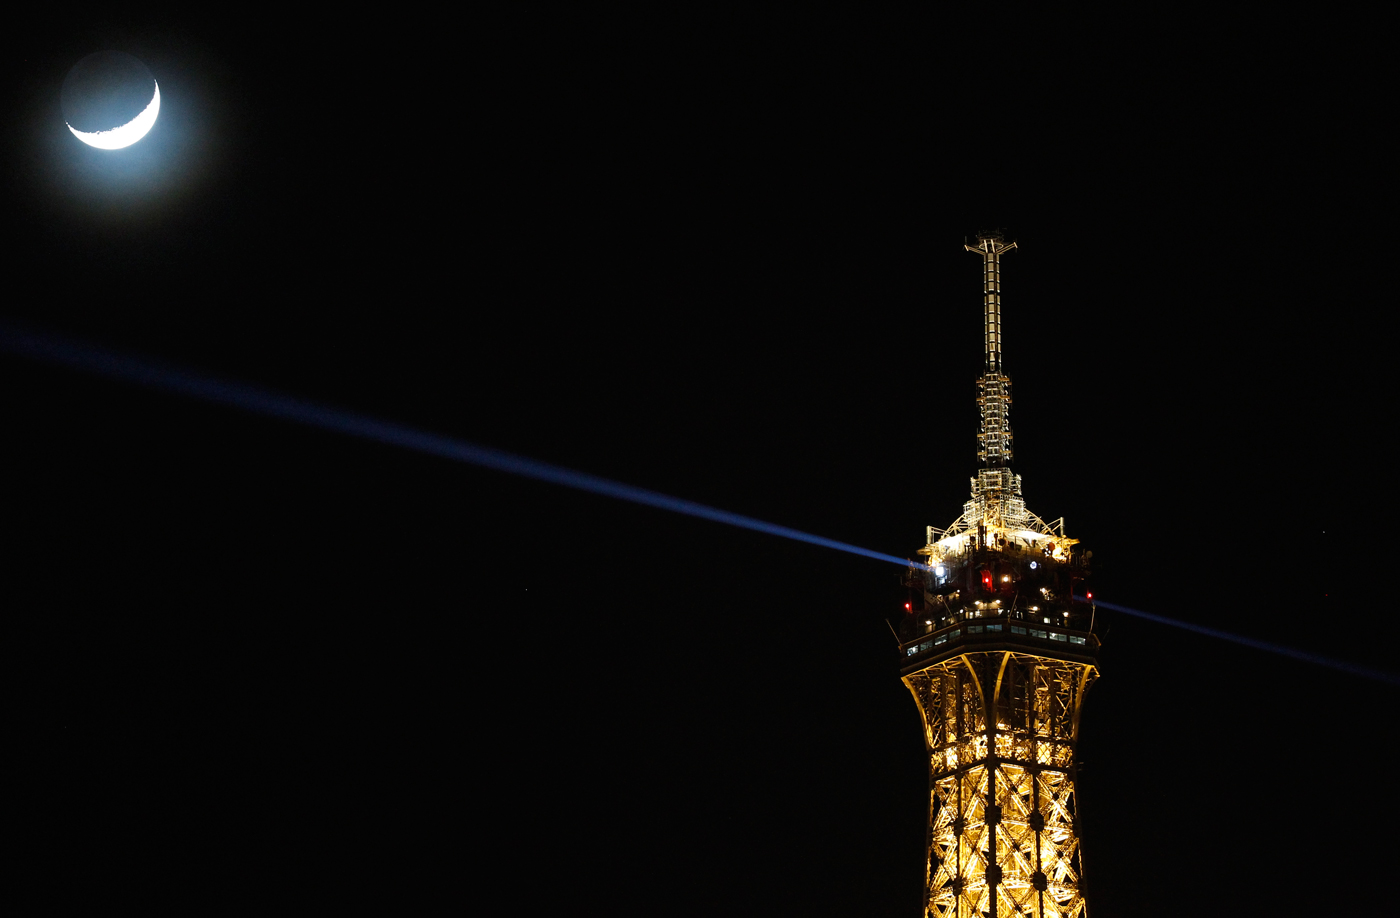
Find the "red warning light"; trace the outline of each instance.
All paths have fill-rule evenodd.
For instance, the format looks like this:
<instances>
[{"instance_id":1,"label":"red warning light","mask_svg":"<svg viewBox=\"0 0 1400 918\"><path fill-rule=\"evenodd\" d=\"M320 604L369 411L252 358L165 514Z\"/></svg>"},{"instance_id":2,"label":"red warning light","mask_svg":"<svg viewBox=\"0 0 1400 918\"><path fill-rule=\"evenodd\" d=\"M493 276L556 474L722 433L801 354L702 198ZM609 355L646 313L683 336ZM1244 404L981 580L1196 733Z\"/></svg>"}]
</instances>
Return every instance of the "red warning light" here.
<instances>
[{"instance_id":1,"label":"red warning light","mask_svg":"<svg viewBox=\"0 0 1400 918\"><path fill-rule=\"evenodd\" d=\"M907 601L904 605L905 610L908 611L912 611L911 603Z\"/></svg>"},{"instance_id":2,"label":"red warning light","mask_svg":"<svg viewBox=\"0 0 1400 918\"><path fill-rule=\"evenodd\" d=\"M993 583L991 571L983 571L981 576L983 588L989 591L993 589Z\"/></svg>"},{"instance_id":3,"label":"red warning light","mask_svg":"<svg viewBox=\"0 0 1400 918\"><path fill-rule=\"evenodd\" d=\"M1093 598L1093 592L1089 592L1085 595L1087 595L1087 599L1092 600Z\"/></svg>"}]
</instances>

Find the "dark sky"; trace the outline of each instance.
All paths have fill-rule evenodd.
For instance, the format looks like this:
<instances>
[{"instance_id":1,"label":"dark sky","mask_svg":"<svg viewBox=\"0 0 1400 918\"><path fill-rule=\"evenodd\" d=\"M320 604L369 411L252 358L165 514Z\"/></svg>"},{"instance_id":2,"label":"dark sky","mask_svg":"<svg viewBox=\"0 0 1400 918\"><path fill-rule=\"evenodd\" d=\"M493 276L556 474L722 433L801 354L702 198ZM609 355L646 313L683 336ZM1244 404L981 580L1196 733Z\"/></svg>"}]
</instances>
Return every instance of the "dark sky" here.
<instances>
[{"instance_id":1,"label":"dark sky","mask_svg":"<svg viewBox=\"0 0 1400 918\"><path fill-rule=\"evenodd\" d=\"M904 557L959 514L975 464L981 275L963 237L999 226L1020 244L1004 261L1005 363L1016 384L1012 420L1028 505L1094 551L1096 593L1109 601L1388 669L1398 626L1383 604L1394 499L1388 291L1389 141L1376 59L1336 22L1226 23L899 19L723 21L671 12L648 21L528 14L510 21L336 21L268 35L266 24L160 16L47 23L5 38L6 321L525 454ZM248 914L248 903L508 904L509 914L916 915L927 783L918 723L885 621L903 600L895 567L357 441L7 356L1 357L14 809L36 881L56 913L84 901L170 903L191 914ZM1103 675L1085 709L1080 796L1093 917L1353 913L1378 904L1397 810L1384 778L1395 688L1133 619L1103 615ZM146 140L118 154L81 148L61 124L57 90L73 61L107 47L141 57L162 87L162 116Z\"/></svg>"}]
</instances>

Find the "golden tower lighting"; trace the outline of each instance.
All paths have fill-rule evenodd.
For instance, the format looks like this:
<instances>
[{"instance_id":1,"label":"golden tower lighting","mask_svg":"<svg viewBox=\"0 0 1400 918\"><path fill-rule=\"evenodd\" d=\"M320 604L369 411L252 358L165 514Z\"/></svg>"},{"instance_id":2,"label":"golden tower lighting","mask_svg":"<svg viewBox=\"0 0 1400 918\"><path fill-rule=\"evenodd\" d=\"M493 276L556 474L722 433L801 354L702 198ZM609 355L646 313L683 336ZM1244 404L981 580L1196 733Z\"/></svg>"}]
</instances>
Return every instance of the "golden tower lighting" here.
<instances>
[{"instance_id":1,"label":"golden tower lighting","mask_svg":"<svg viewBox=\"0 0 1400 918\"><path fill-rule=\"evenodd\" d=\"M1010 380L1001 370L1000 257L1016 245L991 232L965 248L982 256L984 278L985 370L978 384L981 427L978 436L981 465L962 515L945 530L927 527L926 564L912 565L905 580L910 595L899 630L902 676L922 714L931 777L925 884L925 915L931 918L1034 916L1038 918L1087 918L1075 793L1076 751L1083 697L1097 675L1098 640L1092 633L1094 611L1084 584L1090 555L1066 535L1063 518L1048 524L1025 508L1020 476L1011 472L1012 437L1009 425Z\"/></svg>"}]
</instances>

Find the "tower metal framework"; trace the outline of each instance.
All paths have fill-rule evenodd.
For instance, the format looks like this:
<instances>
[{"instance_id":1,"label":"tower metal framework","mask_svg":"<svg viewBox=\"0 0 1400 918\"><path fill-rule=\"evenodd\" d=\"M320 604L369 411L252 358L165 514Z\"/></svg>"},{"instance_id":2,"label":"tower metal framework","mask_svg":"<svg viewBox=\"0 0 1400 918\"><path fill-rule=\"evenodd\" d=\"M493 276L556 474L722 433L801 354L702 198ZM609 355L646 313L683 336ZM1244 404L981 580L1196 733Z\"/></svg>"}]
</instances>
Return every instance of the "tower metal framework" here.
<instances>
[{"instance_id":1,"label":"tower metal framework","mask_svg":"<svg viewBox=\"0 0 1400 918\"><path fill-rule=\"evenodd\" d=\"M997 233L985 233L967 248L983 259L985 368L979 383L979 470L961 516L946 529L928 528L923 563L911 564L904 581L910 593L900 625L901 675L921 713L929 761L930 789L924 898L925 918L1087 917L1076 791L1076 749L1083 698L1098 674L1099 641L1093 633L1094 610L1085 588L1090 554L1065 535L1063 518L1050 525L1026 509L1019 475L1011 473L1010 380L1002 370L1000 256L1016 247Z\"/></svg>"}]
</instances>

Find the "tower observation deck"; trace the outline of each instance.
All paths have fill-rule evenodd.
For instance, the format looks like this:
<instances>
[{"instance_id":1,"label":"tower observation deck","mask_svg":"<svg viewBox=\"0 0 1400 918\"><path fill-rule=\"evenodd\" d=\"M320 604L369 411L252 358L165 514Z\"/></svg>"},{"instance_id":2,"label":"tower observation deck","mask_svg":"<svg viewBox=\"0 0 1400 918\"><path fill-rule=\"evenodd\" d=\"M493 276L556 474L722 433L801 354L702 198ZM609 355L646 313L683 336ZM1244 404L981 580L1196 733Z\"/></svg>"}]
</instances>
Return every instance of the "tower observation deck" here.
<instances>
[{"instance_id":1,"label":"tower observation deck","mask_svg":"<svg viewBox=\"0 0 1400 918\"><path fill-rule=\"evenodd\" d=\"M924 902L926 918L971 918L1023 916L1038 918L1087 918L1075 790L1077 741L1083 697L1097 675L1098 640L1092 632L1094 610L1085 587L1090 554L1065 534L1063 518L1048 524L1025 507L1020 476L1011 472L1010 379L1002 372L1000 258L1016 244L989 232L967 247L983 262L985 370L978 383L981 422L978 438L980 466L962 513L947 529L928 528L923 563L911 565L904 580L910 594L899 627L901 674L921 713L931 775Z\"/></svg>"}]
</instances>

